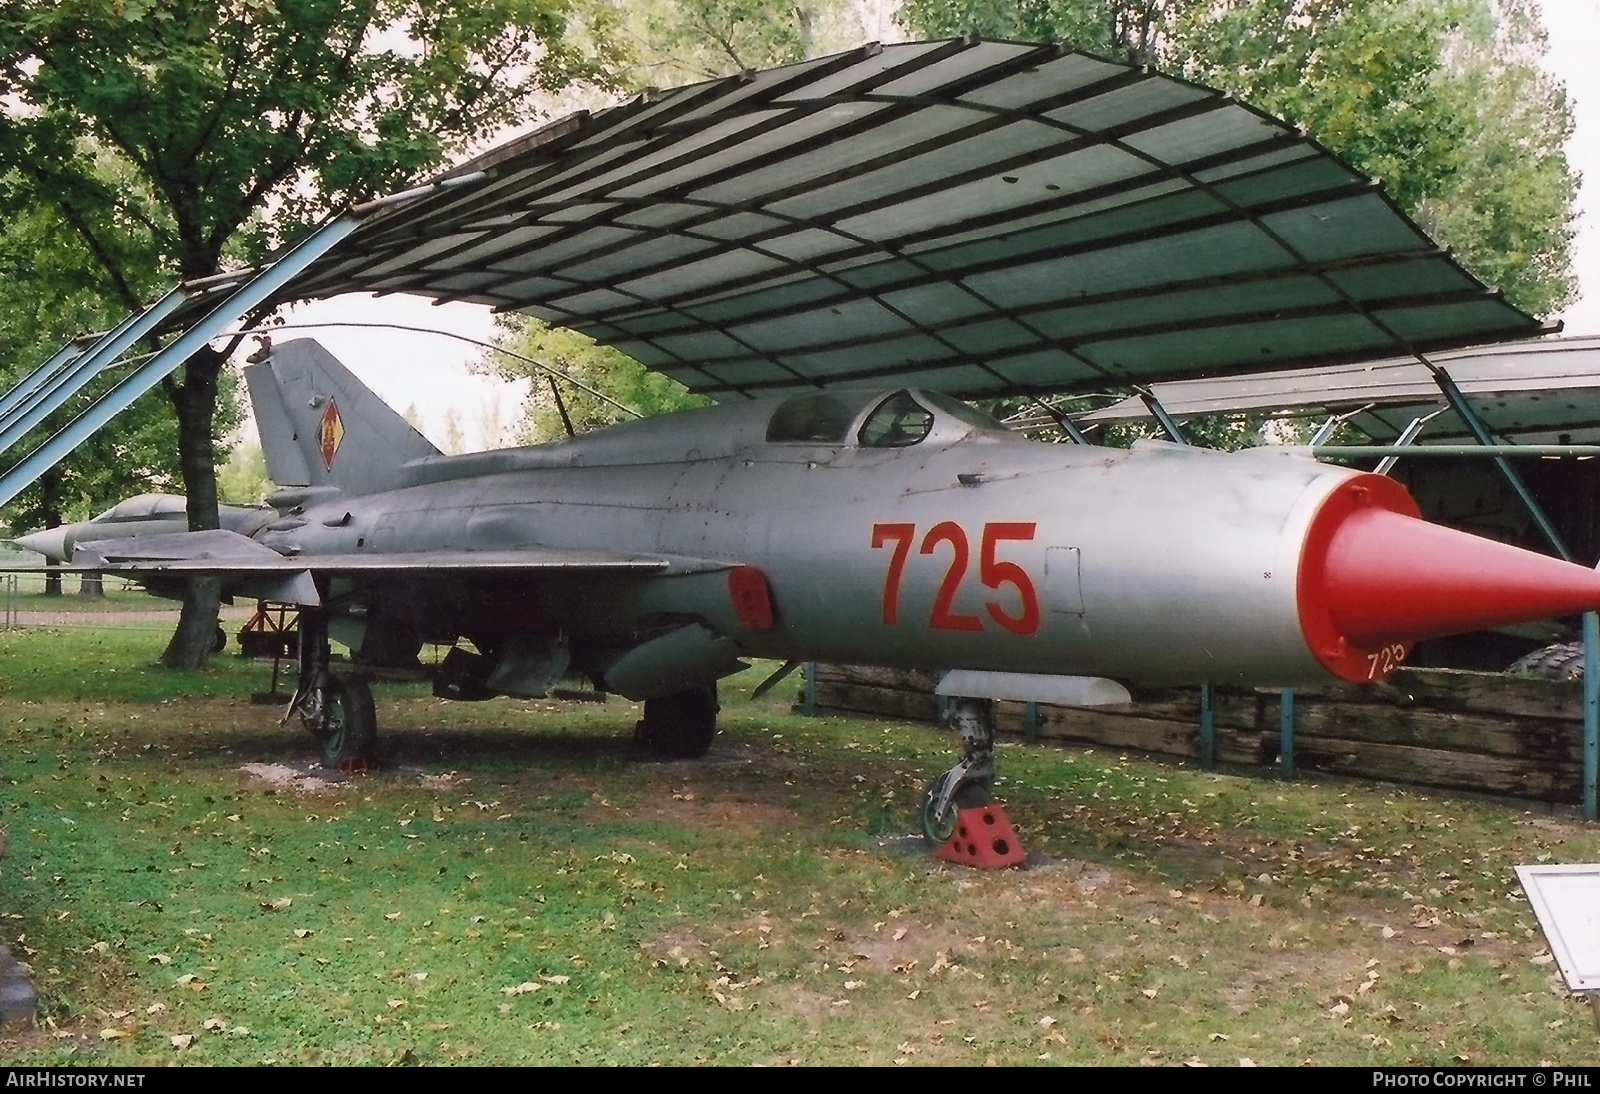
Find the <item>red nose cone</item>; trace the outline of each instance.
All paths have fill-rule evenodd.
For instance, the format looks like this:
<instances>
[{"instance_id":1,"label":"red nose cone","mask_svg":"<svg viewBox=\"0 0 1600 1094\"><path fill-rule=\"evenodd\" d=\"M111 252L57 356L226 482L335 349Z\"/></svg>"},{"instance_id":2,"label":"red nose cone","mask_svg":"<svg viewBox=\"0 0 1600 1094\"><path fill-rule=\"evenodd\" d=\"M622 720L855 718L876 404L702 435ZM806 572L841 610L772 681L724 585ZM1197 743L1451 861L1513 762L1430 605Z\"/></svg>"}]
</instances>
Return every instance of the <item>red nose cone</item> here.
<instances>
[{"instance_id":1,"label":"red nose cone","mask_svg":"<svg viewBox=\"0 0 1600 1094\"><path fill-rule=\"evenodd\" d=\"M1366 475L1344 483L1331 494L1314 520L1302 555L1299 590L1302 627L1314 656L1335 675L1352 680L1377 680L1401 663L1413 642L1428 638L1600 609L1600 573L1564 561L1422 521L1405 490L1384 476Z\"/></svg>"}]
</instances>

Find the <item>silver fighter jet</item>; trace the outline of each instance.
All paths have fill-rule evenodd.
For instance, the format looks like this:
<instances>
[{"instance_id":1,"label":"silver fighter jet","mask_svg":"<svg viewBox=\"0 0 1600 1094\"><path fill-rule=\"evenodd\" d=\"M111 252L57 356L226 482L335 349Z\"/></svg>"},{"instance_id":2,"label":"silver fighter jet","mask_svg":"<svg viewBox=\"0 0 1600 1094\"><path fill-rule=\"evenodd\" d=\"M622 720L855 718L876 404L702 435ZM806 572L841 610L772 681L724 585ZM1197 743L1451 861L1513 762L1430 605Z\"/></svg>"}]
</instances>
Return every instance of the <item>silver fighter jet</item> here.
<instances>
[{"instance_id":1,"label":"silver fighter jet","mask_svg":"<svg viewBox=\"0 0 1600 1094\"><path fill-rule=\"evenodd\" d=\"M132 575L159 593L198 573L222 576L229 592L302 605L298 687L291 709L323 743L328 764L362 764L373 751L377 719L362 669L414 665L423 642L451 646L433 681L445 698L539 697L570 675L644 704L641 741L666 756L698 756L711 745L717 714L716 682L756 656L793 664L811 660L944 670L967 755L929 789L923 823L931 840L948 833L957 807L985 801L992 775L990 701L1008 698L1086 704L1128 701L1127 682L1286 685L1383 678L1420 638L1600 607L1600 574L1420 521L1408 495L1390 479L1317 463L1303 449L1267 448L1224 454L1147 441L1129 450L1029 442L959 401L918 388L830 389L639 420L552 444L458 456L443 456L314 341L281 344L245 371L275 492L272 518L256 528L79 542L73 564ZM329 672L330 636L352 648L355 674Z\"/></svg>"}]
</instances>

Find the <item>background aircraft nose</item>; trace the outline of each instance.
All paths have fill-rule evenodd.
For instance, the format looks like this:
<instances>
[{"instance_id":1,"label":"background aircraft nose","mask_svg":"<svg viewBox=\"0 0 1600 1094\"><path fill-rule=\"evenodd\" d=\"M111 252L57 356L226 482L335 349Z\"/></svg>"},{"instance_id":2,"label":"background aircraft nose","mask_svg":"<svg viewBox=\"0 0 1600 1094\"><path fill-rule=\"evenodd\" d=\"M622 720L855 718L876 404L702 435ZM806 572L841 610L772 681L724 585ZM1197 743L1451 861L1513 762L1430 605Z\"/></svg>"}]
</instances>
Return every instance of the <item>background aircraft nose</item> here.
<instances>
[{"instance_id":1,"label":"background aircraft nose","mask_svg":"<svg viewBox=\"0 0 1600 1094\"><path fill-rule=\"evenodd\" d=\"M66 557L66 538L68 527L62 526L57 528L37 530L11 541L26 549L43 555L52 561L64 563L68 561Z\"/></svg>"}]
</instances>

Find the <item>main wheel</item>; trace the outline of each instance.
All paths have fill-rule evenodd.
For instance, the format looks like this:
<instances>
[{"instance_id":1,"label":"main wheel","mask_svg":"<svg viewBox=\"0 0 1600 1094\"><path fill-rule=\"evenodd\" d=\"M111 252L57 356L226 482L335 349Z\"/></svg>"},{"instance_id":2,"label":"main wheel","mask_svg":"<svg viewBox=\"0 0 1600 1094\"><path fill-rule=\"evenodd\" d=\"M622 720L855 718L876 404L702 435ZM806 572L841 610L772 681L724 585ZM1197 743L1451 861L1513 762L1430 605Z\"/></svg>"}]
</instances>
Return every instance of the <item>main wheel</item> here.
<instances>
[{"instance_id":1,"label":"main wheel","mask_svg":"<svg viewBox=\"0 0 1600 1094\"><path fill-rule=\"evenodd\" d=\"M946 779L951 776L949 771L931 783L925 794L921 814L922 831L926 842L935 847L942 847L956 830L958 814L963 810L988 804L991 798L989 788L973 783L968 783L958 788L947 813L942 822L935 817L935 807Z\"/></svg>"},{"instance_id":2,"label":"main wheel","mask_svg":"<svg viewBox=\"0 0 1600 1094\"><path fill-rule=\"evenodd\" d=\"M368 767L374 759L377 732L374 700L368 682L361 677L333 678L327 690L327 706L323 723L326 735L320 735L325 767L346 771Z\"/></svg>"},{"instance_id":3,"label":"main wheel","mask_svg":"<svg viewBox=\"0 0 1600 1094\"><path fill-rule=\"evenodd\" d=\"M720 709L714 685L647 700L644 704L644 716L637 726L637 738L642 745L657 755L668 758L689 759L701 757L708 751L716 732L716 717Z\"/></svg>"}]
</instances>

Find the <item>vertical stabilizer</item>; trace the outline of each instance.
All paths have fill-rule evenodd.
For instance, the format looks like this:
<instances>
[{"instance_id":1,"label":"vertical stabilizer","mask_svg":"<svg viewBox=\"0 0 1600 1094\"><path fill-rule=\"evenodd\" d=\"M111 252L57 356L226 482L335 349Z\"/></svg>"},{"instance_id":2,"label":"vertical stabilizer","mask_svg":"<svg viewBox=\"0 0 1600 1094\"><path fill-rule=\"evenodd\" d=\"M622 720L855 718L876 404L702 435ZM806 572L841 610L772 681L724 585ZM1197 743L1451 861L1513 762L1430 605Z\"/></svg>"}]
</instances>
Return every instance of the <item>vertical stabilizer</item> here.
<instances>
[{"instance_id":1,"label":"vertical stabilizer","mask_svg":"<svg viewBox=\"0 0 1600 1094\"><path fill-rule=\"evenodd\" d=\"M313 339L297 339L272 348L269 358L244 369L269 475L278 486L333 486L351 494L367 494L402 486L402 467L407 461L440 453L432 444Z\"/></svg>"}]
</instances>

